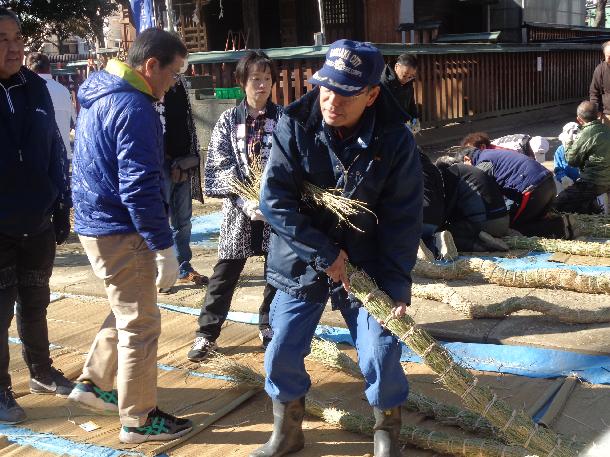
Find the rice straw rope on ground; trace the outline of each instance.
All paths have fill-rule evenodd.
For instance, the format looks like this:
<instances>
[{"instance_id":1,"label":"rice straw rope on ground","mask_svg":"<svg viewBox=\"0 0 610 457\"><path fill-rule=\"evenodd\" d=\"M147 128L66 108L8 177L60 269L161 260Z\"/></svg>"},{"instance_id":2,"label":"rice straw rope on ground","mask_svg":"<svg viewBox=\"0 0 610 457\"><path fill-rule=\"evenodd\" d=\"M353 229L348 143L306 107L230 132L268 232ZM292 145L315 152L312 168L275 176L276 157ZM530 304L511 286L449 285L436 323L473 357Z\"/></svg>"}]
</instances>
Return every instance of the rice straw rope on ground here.
<instances>
[{"instance_id":1,"label":"rice straw rope on ground","mask_svg":"<svg viewBox=\"0 0 610 457\"><path fill-rule=\"evenodd\" d=\"M610 216L596 215L572 214L572 216L576 222L576 228L579 233L584 236L590 236L604 238L610 238Z\"/></svg>"},{"instance_id":2,"label":"rice straw rope on ground","mask_svg":"<svg viewBox=\"0 0 610 457\"><path fill-rule=\"evenodd\" d=\"M610 257L610 243L603 243L582 241L568 240L551 239L535 237L514 236L502 238L512 249L525 249L530 251L549 252L549 253L558 252L570 254L597 257Z\"/></svg>"},{"instance_id":3,"label":"rice straw rope on ground","mask_svg":"<svg viewBox=\"0 0 610 457\"><path fill-rule=\"evenodd\" d=\"M480 258L467 258L444 264L418 260L412 272L424 277L447 280L452 279L462 279L473 273L478 273L488 282L504 286L526 288L544 288L570 290L583 293L604 294L610 294L610 274L605 273L594 275L582 275L573 270L560 268L527 270L506 270L493 261Z\"/></svg>"},{"instance_id":4,"label":"rice straw rope on ground","mask_svg":"<svg viewBox=\"0 0 610 457\"><path fill-rule=\"evenodd\" d=\"M342 196L339 189L333 189L327 190L305 181L302 196L303 202L312 207L317 208L325 208L337 216L340 222L358 231L363 231L351 222L349 218L362 213L367 213L376 218L376 215L367 207L365 203ZM250 166L248 179L242 181L237 178L230 178L229 182L232 192L247 200L259 201L259 196L262 180L262 170L260 165Z\"/></svg>"},{"instance_id":5,"label":"rice straw rope on ground","mask_svg":"<svg viewBox=\"0 0 610 457\"><path fill-rule=\"evenodd\" d=\"M518 446L505 445L494 440L473 438L467 438L413 426L402 426L400 436L401 442L438 453L463 457L526 457L530 455L526 450ZM320 418L326 422L351 432L372 436L374 432L374 417L339 409L325 405L314 398L313 391L310 391L306 398L306 412L311 415ZM235 386L263 389L264 377L259 372L248 365L240 363L228 357L216 353L206 364L206 368L216 373L226 375ZM557 457L563 454L553 454Z\"/></svg>"},{"instance_id":6,"label":"rice straw rope on ground","mask_svg":"<svg viewBox=\"0 0 610 457\"><path fill-rule=\"evenodd\" d=\"M488 421L477 414L454 406L440 403L434 399L410 389L407 401L402 405L408 410L417 412L429 418L433 418L445 425L457 426L469 432L478 434L488 437L494 437L494 432ZM308 358L328 367L344 372L358 379L362 379L362 375L358 365L333 342L318 338L313 338L311 346L311 352Z\"/></svg>"},{"instance_id":7,"label":"rice straw rope on ground","mask_svg":"<svg viewBox=\"0 0 610 457\"><path fill-rule=\"evenodd\" d=\"M455 362L449 352L437 342L428 332L416 325L412 318L406 314L402 319L392 318L393 302L388 295L381 291L370 277L347 263L348 273L351 291L363 304L372 316L385 322L386 327L413 350L439 376L439 380L446 388L460 397L467 408L486 418L507 442L517 446L522 446L532 453L541 457L574 457L579 453L571 446L565 443L559 435L548 429L540 427L534 423L530 416L522 410L517 410L513 408L489 389L479 384L478 379L469 371Z\"/></svg>"},{"instance_id":8,"label":"rice straw rope on ground","mask_svg":"<svg viewBox=\"0 0 610 457\"><path fill-rule=\"evenodd\" d=\"M610 322L610 307L595 309L582 309L559 305L533 296L517 297L511 297L500 302L484 305L474 303L462 296L450 286L440 283L434 284L412 284L412 296L442 302L469 318L501 318L522 310L527 310L541 313L548 316L553 317L562 322L573 324L582 324Z\"/></svg>"}]
</instances>

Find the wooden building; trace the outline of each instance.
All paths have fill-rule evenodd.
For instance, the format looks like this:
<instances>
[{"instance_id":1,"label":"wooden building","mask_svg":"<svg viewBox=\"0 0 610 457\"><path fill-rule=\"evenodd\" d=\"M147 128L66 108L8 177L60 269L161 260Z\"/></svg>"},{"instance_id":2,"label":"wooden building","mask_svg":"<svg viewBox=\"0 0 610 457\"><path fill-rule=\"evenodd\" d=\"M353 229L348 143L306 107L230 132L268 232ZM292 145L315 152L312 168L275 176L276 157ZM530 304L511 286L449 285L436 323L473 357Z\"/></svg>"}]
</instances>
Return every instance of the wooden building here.
<instances>
[{"instance_id":1,"label":"wooden building","mask_svg":"<svg viewBox=\"0 0 610 457\"><path fill-rule=\"evenodd\" d=\"M153 0L158 24L164 27L168 26L167 4L172 6L175 28L182 35L190 52L223 51L256 48L264 49L315 45L314 34L323 31L326 44L342 37L379 43L431 43L444 36L455 37L464 34L480 34L480 40L485 42L485 33L501 32L495 35L500 42L528 42L526 23L542 23L546 26L569 27L584 25L585 12L584 4L579 8L579 0L530 0L526 3L512 0ZM557 4L556 8L550 8L550 3Z\"/></svg>"}]
</instances>

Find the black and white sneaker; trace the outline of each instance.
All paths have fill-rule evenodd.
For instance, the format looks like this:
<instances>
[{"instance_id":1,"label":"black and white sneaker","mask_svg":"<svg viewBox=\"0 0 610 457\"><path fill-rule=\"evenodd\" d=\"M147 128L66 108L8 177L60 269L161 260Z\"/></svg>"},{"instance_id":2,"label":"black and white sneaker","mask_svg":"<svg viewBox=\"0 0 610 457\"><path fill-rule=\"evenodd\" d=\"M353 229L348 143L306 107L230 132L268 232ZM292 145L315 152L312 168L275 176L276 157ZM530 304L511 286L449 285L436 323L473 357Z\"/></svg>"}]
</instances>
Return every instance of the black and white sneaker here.
<instances>
[{"instance_id":1,"label":"black and white sneaker","mask_svg":"<svg viewBox=\"0 0 610 457\"><path fill-rule=\"evenodd\" d=\"M51 366L48 370L37 372L29 381L30 392L35 394L54 395L65 398L69 396L75 384L64 376L63 372Z\"/></svg>"},{"instance_id":2,"label":"black and white sneaker","mask_svg":"<svg viewBox=\"0 0 610 457\"><path fill-rule=\"evenodd\" d=\"M259 339L261 340L262 346L262 347L266 349L268 345L271 341L273 337L273 331L270 326L260 330L259 331Z\"/></svg>"},{"instance_id":3,"label":"black and white sneaker","mask_svg":"<svg viewBox=\"0 0 610 457\"><path fill-rule=\"evenodd\" d=\"M103 390L89 380L83 380L85 381L78 382L68 397L69 400L80 403L97 410L113 413L118 412L118 396L116 388L110 391Z\"/></svg>"},{"instance_id":4,"label":"black and white sneaker","mask_svg":"<svg viewBox=\"0 0 610 457\"><path fill-rule=\"evenodd\" d=\"M192 346L187 355L188 360L198 363L204 360L213 352L217 349L217 344L213 341L211 341L204 337L196 337Z\"/></svg>"},{"instance_id":5,"label":"black and white sneaker","mask_svg":"<svg viewBox=\"0 0 610 457\"><path fill-rule=\"evenodd\" d=\"M0 390L0 424L19 424L27 419L25 411L16 401L11 388Z\"/></svg>"},{"instance_id":6,"label":"black and white sneaker","mask_svg":"<svg viewBox=\"0 0 610 457\"><path fill-rule=\"evenodd\" d=\"M170 441L186 434L192 430L193 425L191 421L187 419L175 417L156 408L149 413L146 423L139 427L122 427L119 434L119 439L122 443L135 444L150 441Z\"/></svg>"}]
</instances>

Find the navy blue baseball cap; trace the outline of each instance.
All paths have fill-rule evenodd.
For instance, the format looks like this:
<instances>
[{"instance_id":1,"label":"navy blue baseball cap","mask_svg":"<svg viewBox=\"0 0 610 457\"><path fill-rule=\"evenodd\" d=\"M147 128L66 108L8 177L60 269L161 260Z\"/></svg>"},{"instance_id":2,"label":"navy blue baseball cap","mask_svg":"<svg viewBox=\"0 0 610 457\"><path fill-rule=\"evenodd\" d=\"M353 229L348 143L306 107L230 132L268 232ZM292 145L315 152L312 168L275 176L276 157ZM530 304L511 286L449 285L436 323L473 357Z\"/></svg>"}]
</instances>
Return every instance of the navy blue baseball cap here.
<instances>
[{"instance_id":1,"label":"navy blue baseball cap","mask_svg":"<svg viewBox=\"0 0 610 457\"><path fill-rule=\"evenodd\" d=\"M344 96L353 96L360 92L364 87L379 84L384 67L384 62L381 52L369 43L342 39L331 44L326 54L326 59L323 67L314 74L307 82L322 86Z\"/></svg>"}]
</instances>

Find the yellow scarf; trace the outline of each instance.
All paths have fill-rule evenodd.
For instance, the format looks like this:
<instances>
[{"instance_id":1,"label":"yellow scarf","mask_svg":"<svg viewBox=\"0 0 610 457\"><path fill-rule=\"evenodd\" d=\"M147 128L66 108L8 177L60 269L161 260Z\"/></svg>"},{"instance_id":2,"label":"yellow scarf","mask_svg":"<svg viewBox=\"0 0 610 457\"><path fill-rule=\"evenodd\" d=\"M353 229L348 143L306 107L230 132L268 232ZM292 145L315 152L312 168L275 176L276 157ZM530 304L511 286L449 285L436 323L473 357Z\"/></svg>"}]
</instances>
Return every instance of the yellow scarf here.
<instances>
[{"instance_id":1,"label":"yellow scarf","mask_svg":"<svg viewBox=\"0 0 610 457\"><path fill-rule=\"evenodd\" d=\"M109 73L119 77L126 81L136 89L150 96L154 97L152 93L152 89L150 85L139 72L120 60L116 59L112 59L106 64L105 70Z\"/></svg>"}]
</instances>

